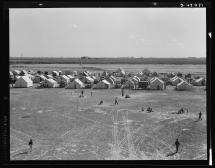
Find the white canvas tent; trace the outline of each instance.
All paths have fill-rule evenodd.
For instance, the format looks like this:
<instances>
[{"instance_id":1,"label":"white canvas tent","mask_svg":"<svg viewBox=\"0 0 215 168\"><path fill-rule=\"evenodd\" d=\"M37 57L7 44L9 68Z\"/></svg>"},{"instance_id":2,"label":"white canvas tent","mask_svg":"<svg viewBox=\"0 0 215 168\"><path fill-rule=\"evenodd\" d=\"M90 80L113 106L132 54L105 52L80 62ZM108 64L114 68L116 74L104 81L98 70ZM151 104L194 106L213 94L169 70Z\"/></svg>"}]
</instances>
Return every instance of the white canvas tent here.
<instances>
[{"instance_id":1,"label":"white canvas tent","mask_svg":"<svg viewBox=\"0 0 215 168\"><path fill-rule=\"evenodd\" d=\"M140 78L136 76L132 77L134 78L139 82L140 82Z\"/></svg>"},{"instance_id":2,"label":"white canvas tent","mask_svg":"<svg viewBox=\"0 0 215 168\"><path fill-rule=\"evenodd\" d=\"M135 84L139 84L138 83L140 80L137 79L139 78L135 76L131 79Z\"/></svg>"},{"instance_id":3,"label":"white canvas tent","mask_svg":"<svg viewBox=\"0 0 215 168\"><path fill-rule=\"evenodd\" d=\"M67 75L67 76L70 80L75 78L75 77L71 75Z\"/></svg>"},{"instance_id":4,"label":"white canvas tent","mask_svg":"<svg viewBox=\"0 0 215 168\"><path fill-rule=\"evenodd\" d=\"M32 70L30 70L29 69L28 74L30 74L34 75L36 73Z\"/></svg>"},{"instance_id":5,"label":"white canvas tent","mask_svg":"<svg viewBox=\"0 0 215 168\"><path fill-rule=\"evenodd\" d=\"M68 84L70 80L70 78L69 78L65 75L59 75L61 76L57 76L57 81L58 83L62 81Z\"/></svg>"},{"instance_id":6,"label":"white canvas tent","mask_svg":"<svg viewBox=\"0 0 215 168\"><path fill-rule=\"evenodd\" d=\"M34 76L30 74L26 74L25 76L27 76L33 81L35 77L36 76Z\"/></svg>"},{"instance_id":7,"label":"white canvas tent","mask_svg":"<svg viewBox=\"0 0 215 168\"><path fill-rule=\"evenodd\" d=\"M25 88L33 86L33 82L29 77L25 76L23 76L19 77L19 78L15 83L15 87L20 88Z\"/></svg>"},{"instance_id":8,"label":"white canvas tent","mask_svg":"<svg viewBox=\"0 0 215 168\"><path fill-rule=\"evenodd\" d=\"M204 78L198 78L200 79L195 79L197 80L193 81L193 85L198 86L205 86L205 82L206 83Z\"/></svg>"},{"instance_id":9,"label":"white canvas tent","mask_svg":"<svg viewBox=\"0 0 215 168\"><path fill-rule=\"evenodd\" d=\"M94 78L93 80L90 76L86 76L85 78L84 76L84 82L94 83L92 82L94 82Z\"/></svg>"},{"instance_id":10,"label":"white canvas tent","mask_svg":"<svg viewBox=\"0 0 215 168\"><path fill-rule=\"evenodd\" d=\"M89 76L90 75L88 71L84 71L83 74L85 76Z\"/></svg>"},{"instance_id":11,"label":"white canvas tent","mask_svg":"<svg viewBox=\"0 0 215 168\"><path fill-rule=\"evenodd\" d=\"M43 81L47 79L44 75L36 75L33 81L35 83L41 83L39 82Z\"/></svg>"},{"instance_id":12,"label":"white canvas tent","mask_svg":"<svg viewBox=\"0 0 215 168\"><path fill-rule=\"evenodd\" d=\"M184 80L182 79L177 76L174 77L170 79L170 80L173 86L174 85L175 86L182 81Z\"/></svg>"},{"instance_id":13,"label":"white canvas tent","mask_svg":"<svg viewBox=\"0 0 215 168\"><path fill-rule=\"evenodd\" d=\"M108 72L106 71L105 71L100 75L103 76L108 76Z\"/></svg>"},{"instance_id":14,"label":"white canvas tent","mask_svg":"<svg viewBox=\"0 0 215 168\"><path fill-rule=\"evenodd\" d=\"M115 83L117 79L116 80L116 76L115 78L112 74L110 77Z\"/></svg>"},{"instance_id":15,"label":"white canvas tent","mask_svg":"<svg viewBox=\"0 0 215 168\"><path fill-rule=\"evenodd\" d=\"M135 81L129 80L128 81L127 80L123 86L122 84L122 88L135 89L136 86L134 82Z\"/></svg>"},{"instance_id":16,"label":"white canvas tent","mask_svg":"<svg viewBox=\"0 0 215 168\"><path fill-rule=\"evenodd\" d=\"M22 73L25 75L29 73L25 70L21 70L21 74Z\"/></svg>"},{"instance_id":17,"label":"white canvas tent","mask_svg":"<svg viewBox=\"0 0 215 168\"><path fill-rule=\"evenodd\" d=\"M74 75L78 75L78 72L77 71L73 71L72 75L73 74Z\"/></svg>"},{"instance_id":18,"label":"white canvas tent","mask_svg":"<svg viewBox=\"0 0 215 168\"><path fill-rule=\"evenodd\" d=\"M17 80L22 76L15 76L15 80Z\"/></svg>"},{"instance_id":19,"label":"white canvas tent","mask_svg":"<svg viewBox=\"0 0 215 168\"><path fill-rule=\"evenodd\" d=\"M124 69L123 68L119 68L114 72L116 72L116 76L120 77L125 75L126 74Z\"/></svg>"},{"instance_id":20,"label":"white canvas tent","mask_svg":"<svg viewBox=\"0 0 215 168\"><path fill-rule=\"evenodd\" d=\"M105 78L112 86L115 85L115 82L112 77L109 77Z\"/></svg>"},{"instance_id":21,"label":"white canvas tent","mask_svg":"<svg viewBox=\"0 0 215 168\"><path fill-rule=\"evenodd\" d=\"M182 81L178 84L177 83L176 90L190 90L194 87L193 86L189 84L185 81L184 80Z\"/></svg>"},{"instance_id":22,"label":"white canvas tent","mask_svg":"<svg viewBox=\"0 0 215 168\"><path fill-rule=\"evenodd\" d=\"M59 85L55 80L51 79L46 79L40 83L42 84L40 85L45 85L51 88L54 88L59 86Z\"/></svg>"},{"instance_id":23,"label":"white canvas tent","mask_svg":"<svg viewBox=\"0 0 215 168\"><path fill-rule=\"evenodd\" d=\"M145 76L144 75L141 71L137 73L136 76L139 77Z\"/></svg>"},{"instance_id":24,"label":"white canvas tent","mask_svg":"<svg viewBox=\"0 0 215 168\"><path fill-rule=\"evenodd\" d=\"M71 82L68 83L66 87L66 89L80 89L85 87L84 83L77 78Z\"/></svg>"},{"instance_id":25,"label":"white canvas tent","mask_svg":"<svg viewBox=\"0 0 215 168\"><path fill-rule=\"evenodd\" d=\"M92 75L91 78L95 80L97 79L96 76Z\"/></svg>"},{"instance_id":26,"label":"white canvas tent","mask_svg":"<svg viewBox=\"0 0 215 168\"><path fill-rule=\"evenodd\" d=\"M20 71L18 70L13 70L13 74L16 75L20 75Z\"/></svg>"},{"instance_id":27,"label":"white canvas tent","mask_svg":"<svg viewBox=\"0 0 215 168\"><path fill-rule=\"evenodd\" d=\"M52 74L56 76L59 76L59 72L55 71L53 71Z\"/></svg>"},{"instance_id":28,"label":"white canvas tent","mask_svg":"<svg viewBox=\"0 0 215 168\"><path fill-rule=\"evenodd\" d=\"M13 73L10 71L9 70L9 75L12 76L13 76Z\"/></svg>"},{"instance_id":29,"label":"white canvas tent","mask_svg":"<svg viewBox=\"0 0 215 168\"><path fill-rule=\"evenodd\" d=\"M51 75L46 75L46 78L49 79L53 79L53 76Z\"/></svg>"},{"instance_id":30,"label":"white canvas tent","mask_svg":"<svg viewBox=\"0 0 215 168\"><path fill-rule=\"evenodd\" d=\"M164 81L160 80L160 79L156 77L154 78L151 80L150 79L150 83L149 88L152 90L163 90L165 88L164 83Z\"/></svg>"},{"instance_id":31,"label":"white canvas tent","mask_svg":"<svg viewBox=\"0 0 215 168\"><path fill-rule=\"evenodd\" d=\"M104 80L99 81L98 83L93 86L93 89L107 89L111 87L111 85L108 81L104 79Z\"/></svg>"}]
</instances>

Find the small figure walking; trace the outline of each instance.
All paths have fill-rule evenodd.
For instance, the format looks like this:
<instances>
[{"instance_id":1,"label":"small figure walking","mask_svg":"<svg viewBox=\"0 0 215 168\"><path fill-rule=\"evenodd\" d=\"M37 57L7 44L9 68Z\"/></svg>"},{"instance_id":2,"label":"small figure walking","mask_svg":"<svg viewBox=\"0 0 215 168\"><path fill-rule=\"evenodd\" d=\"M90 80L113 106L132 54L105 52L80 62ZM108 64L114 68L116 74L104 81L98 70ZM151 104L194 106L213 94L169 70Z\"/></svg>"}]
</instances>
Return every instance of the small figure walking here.
<instances>
[{"instance_id":1,"label":"small figure walking","mask_svg":"<svg viewBox=\"0 0 215 168\"><path fill-rule=\"evenodd\" d=\"M124 95L124 89L123 88L121 89L122 95L123 97Z\"/></svg>"},{"instance_id":2,"label":"small figure walking","mask_svg":"<svg viewBox=\"0 0 215 168\"><path fill-rule=\"evenodd\" d=\"M178 153L178 151L180 144L178 140L179 139L176 139L175 144L176 148L176 152L174 153Z\"/></svg>"},{"instance_id":3,"label":"small figure walking","mask_svg":"<svg viewBox=\"0 0 215 168\"><path fill-rule=\"evenodd\" d=\"M202 115L201 111L200 111L198 120L202 120Z\"/></svg>"},{"instance_id":4,"label":"small figure walking","mask_svg":"<svg viewBox=\"0 0 215 168\"><path fill-rule=\"evenodd\" d=\"M91 97L92 95L92 90L91 92Z\"/></svg>"},{"instance_id":5,"label":"small figure walking","mask_svg":"<svg viewBox=\"0 0 215 168\"><path fill-rule=\"evenodd\" d=\"M33 141L31 138L29 142L30 152L32 151Z\"/></svg>"},{"instance_id":6,"label":"small figure walking","mask_svg":"<svg viewBox=\"0 0 215 168\"><path fill-rule=\"evenodd\" d=\"M118 104L118 101L116 96L115 101L115 105Z\"/></svg>"},{"instance_id":7,"label":"small figure walking","mask_svg":"<svg viewBox=\"0 0 215 168\"><path fill-rule=\"evenodd\" d=\"M81 93L81 97L84 97L84 91L82 89Z\"/></svg>"}]
</instances>

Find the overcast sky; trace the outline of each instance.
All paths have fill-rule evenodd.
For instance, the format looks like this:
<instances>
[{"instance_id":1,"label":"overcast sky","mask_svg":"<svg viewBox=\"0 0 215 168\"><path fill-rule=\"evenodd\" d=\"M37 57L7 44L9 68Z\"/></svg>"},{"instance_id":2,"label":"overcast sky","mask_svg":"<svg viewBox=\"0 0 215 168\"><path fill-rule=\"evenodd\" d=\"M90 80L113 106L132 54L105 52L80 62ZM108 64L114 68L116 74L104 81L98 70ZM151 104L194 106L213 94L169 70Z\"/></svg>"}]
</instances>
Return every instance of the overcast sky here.
<instances>
[{"instance_id":1,"label":"overcast sky","mask_svg":"<svg viewBox=\"0 0 215 168\"><path fill-rule=\"evenodd\" d=\"M82 56L99 57L206 57L206 10L203 8L134 8L70 8L64 9L30 8L28 9L10 9L10 56L15 57L78 57Z\"/></svg>"}]
</instances>

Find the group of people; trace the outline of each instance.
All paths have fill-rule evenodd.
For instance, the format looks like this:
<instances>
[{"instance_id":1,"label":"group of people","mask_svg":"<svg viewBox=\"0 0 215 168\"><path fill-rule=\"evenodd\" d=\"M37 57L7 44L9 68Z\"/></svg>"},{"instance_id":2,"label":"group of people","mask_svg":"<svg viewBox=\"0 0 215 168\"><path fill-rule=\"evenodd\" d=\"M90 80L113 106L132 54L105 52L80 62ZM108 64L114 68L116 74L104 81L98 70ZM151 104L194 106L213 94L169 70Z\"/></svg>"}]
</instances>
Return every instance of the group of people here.
<instances>
[{"instance_id":1,"label":"group of people","mask_svg":"<svg viewBox=\"0 0 215 168\"><path fill-rule=\"evenodd\" d=\"M180 144L179 140L177 138L174 144L176 148L175 154L176 153L178 153L179 148ZM178 110L177 114L181 114L185 113L185 110L188 114L188 109L186 109L182 107L180 110ZM31 151L32 149L32 144L33 146L32 138L29 143L30 149ZM202 115L201 110L199 114L198 120L202 120ZM152 108L150 107L148 107L146 111L149 112L153 112ZM116 96L114 103L116 105L118 105L118 99ZM84 93L82 89L80 97L84 97ZM103 100L102 99L99 103L99 105L102 105L103 104ZM122 96L124 96L124 91L122 88L121 92L122 90ZM144 107L143 106L141 110L144 111ZM91 95L92 97L92 93L91 91Z\"/></svg>"},{"instance_id":2,"label":"group of people","mask_svg":"<svg viewBox=\"0 0 215 168\"><path fill-rule=\"evenodd\" d=\"M81 93L79 97L84 97L84 92L85 91L81 90ZM91 92L91 97L93 94L91 90Z\"/></svg>"},{"instance_id":3,"label":"group of people","mask_svg":"<svg viewBox=\"0 0 215 168\"><path fill-rule=\"evenodd\" d=\"M147 113L153 112L152 108L150 107L148 107L146 111L149 112ZM141 111L144 111L144 107L143 108L142 106Z\"/></svg>"},{"instance_id":4,"label":"group of people","mask_svg":"<svg viewBox=\"0 0 215 168\"><path fill-rule=\"evenodd\" d=\"M182 109L178 110L177 114L184 114L185 113L185 109L188 114L188 109L180 108ZM202 120L202 114L201 110L198 114L199 118L198 116L198 121L201 120Z\"/></svg>"},{"instance_id":5,"label":"group of people","mask_svg":"<svg viewBox=\"0 0 215 168\"><path fill-rule=\"evenodd\" d=\"M118 98L116 96L114 103L116 105L118 105ZM103 100L100 100L99 104L97 105L102 105L103 104Z\"/></svg>"},{"instance_id":6,"label":"group of people","mask_svg":"<svg viewBox=\"0 0 215 168\"><path fill-rule=\"evenodd\" d=\"M182 108L178 110L177 114L184 114L186 110L187 114L188 113L188 109L186 109L182 107Z\"/></svg>"}]
</instances>

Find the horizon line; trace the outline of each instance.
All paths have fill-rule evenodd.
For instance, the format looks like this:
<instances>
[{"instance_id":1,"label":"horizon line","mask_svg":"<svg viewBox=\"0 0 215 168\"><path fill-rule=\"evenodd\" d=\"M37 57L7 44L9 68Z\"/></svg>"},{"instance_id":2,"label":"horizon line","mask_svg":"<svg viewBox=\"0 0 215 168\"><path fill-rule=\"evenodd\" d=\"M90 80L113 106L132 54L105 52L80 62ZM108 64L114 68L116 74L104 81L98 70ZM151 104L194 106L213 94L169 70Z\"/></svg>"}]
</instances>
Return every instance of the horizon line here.
<instances>
[{"instance_id":1,"label":"horizon line","mask_svg":"<svg viewBox=\"0 0 215 168\"><path fill-rule=\"evenodd\" d=\"M170 58L173 59L178 59L183 58L181 59L190 58L198 58L196 59L201 58L207 58L205 57L93 57L87 56L73 57L15 57L17 56L13 57L10 56L9 58L79 58L83 57L88 58L147 58L145 59L149 58L153 58L154 60L154 58L159 59L157 58L162 59Z\"/></svg>"}]
</instances>

